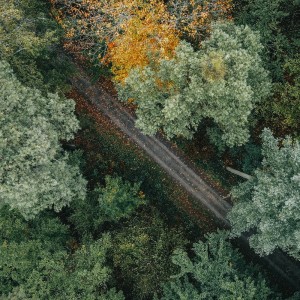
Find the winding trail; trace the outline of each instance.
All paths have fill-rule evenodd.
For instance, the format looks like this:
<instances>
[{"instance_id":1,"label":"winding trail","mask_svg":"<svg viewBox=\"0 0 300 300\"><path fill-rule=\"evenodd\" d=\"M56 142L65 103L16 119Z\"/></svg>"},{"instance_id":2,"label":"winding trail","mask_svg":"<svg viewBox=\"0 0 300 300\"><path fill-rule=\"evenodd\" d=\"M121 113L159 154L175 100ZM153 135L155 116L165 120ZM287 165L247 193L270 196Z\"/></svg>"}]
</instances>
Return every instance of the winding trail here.
<instances>
[{"instance_id":1,"label":"winding trail","mask_svg":"<svg viewBox=\"0 0 300 300\"><path fill-rule=\"evenodd\" d=\"M98 84L93 85L88 77L83 70L79 68L79 74L71 79L72 86L88 101L96 108L105 115L138 145L176 181L180 185L202 205L206 209L211 212L214 216L224 227L229 228L230 224L226 217L232 205L225 201L221 195L204 181L199 172L186 164L176 153L169 142L162 137L158 135L154 137L144 135L140 130L135 127L135 118L119 103L115 97L109 94ZM282 252L277 251L275 254L262 258L263 262L268 264L273 271L277 273L280 278L286 282L292 290L300 290L300 264ZM242 236L241 240L243 244L248 245L248 241L246 236Z\"/></svg>"}]
</instances>

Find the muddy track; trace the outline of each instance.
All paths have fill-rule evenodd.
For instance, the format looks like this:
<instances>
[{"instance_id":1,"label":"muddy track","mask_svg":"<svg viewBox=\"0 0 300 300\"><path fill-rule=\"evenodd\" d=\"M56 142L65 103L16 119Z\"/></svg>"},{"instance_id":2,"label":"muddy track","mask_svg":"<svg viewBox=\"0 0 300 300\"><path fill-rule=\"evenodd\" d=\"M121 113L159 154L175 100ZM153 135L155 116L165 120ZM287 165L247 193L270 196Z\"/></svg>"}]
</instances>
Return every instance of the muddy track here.
<instances>
[{"instance_id":1,"label":"muddy track","mask_svg":"<svg viewBox=\"0 0 300 300\"><path fill-rule=\"evenodd\" d=\"M142 134L140 130L135 127L135 119L113 96L109 94L98 84L92 84L88 76L80 68L79 75L70 80L74 88L101 112L103 113L116 125L132 140L140 147L158 164L172 177L174 181L187 191L197 201L215 217L224 227L229 228L230 226L226 216L228 212L231 208L231 204L225 201L223 196L213 188L201 177L201 173L187 165L176 153L172 148L170 143L164 140L163 136L158 136L152 137ZM291 290L296 290L300 289L300 264L283 253L279 251L275 254L262 258L264 264L265 263L284 280ZM247 239L244 235L241 239L242 243L249 245Z\"/></svg>"}]
</instances>

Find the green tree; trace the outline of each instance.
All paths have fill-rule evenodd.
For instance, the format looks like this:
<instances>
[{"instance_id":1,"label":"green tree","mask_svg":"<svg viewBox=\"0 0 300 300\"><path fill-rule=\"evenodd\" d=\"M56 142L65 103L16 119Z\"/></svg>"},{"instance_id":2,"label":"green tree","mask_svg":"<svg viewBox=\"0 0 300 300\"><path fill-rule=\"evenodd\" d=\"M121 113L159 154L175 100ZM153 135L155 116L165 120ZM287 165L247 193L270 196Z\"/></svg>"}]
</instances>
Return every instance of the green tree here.
<instances>
[{"instance_id":1,"label":"green tree","mask_svg":"<svg viewBox=\"0 0 300 300\"><path fill-rule=\"evenodd\" d=\"M260 31L261 41L265 48L263 57L267 67L271 72L272 77L275 81L279 81L283 80L283 69L282 69L284 61L288 56L291 56L299 51L299 43L300 37L299 33L300 25L298 15L300 1L268 0L246 0L242 1L236 1L235 10L235 21L239 24L249 25L252 29Z\"/></svg>"},{"instance_id":2,"label":"green tree","mask_svg":"<svg viewBox=\"0 0 300 300\"><path fill-rule=\"evenodd\" d=\"M172 276L174 278L163 286L163 295L160 300L182 300L187 299L191 300L206 299L234 300L239 299L247 300L254 299L260 300L265 299L275 299L273 294L273 298L269 298L272 294L265 281L259 273L253 268L248 266L238 251L234 249L228 240L228 233L222 232L218 232L206 236L207 240L205 242L201 241L195 243L193 249L194 255L191 260L185 251L180 250L176 250L172 258L173 263L180 268L179 274Z\"/></svg>"},{"instance_id":3,"label":"green tree","mask_svg":"<svg viewBox=\"0 0 300 300\"><path fill-rule=\"evenodd\" d=\"M42 241L43 247L53 251L57 251L65 248L66 244L70 239L70 234L68 226L64 224L62 224L58 217L54 215L54 213L49 211L41 213L31 220L26 221L18 211L11 209L6 205L0 208L0 244L9 242L9 243L13 242L18 243L25 242L29 240L38 240Z\"/></svg>"},{"instance_id":4,"label":"green tree","mask_svg":"<svg viewBox=\"0 0 300 300\"><path fill-rule=\"evenodd\" d=\"M300 292L295 292L295 294L287 299L288 300L296 300L300 299Z\"/></svg>"},{"instance_id":5,"label":"green tree","mask_svg":"<svg viewBox=\"0 0 300 300\"><path fill-rule=\"evenodd\" d=\"M62 58L59 53L62 33L55 21L50 17L49 3L44 0L0 0L0 50L2 59L9 62L19 80L28 86L32 87L36 87L43 91L48 90L54 91L65 84L66 74L70 71L70 67L66 64L66 57Z\"/></svg>"},{"instance_id":6,"label":"green tree","mask_svg":"<svg viewBox=\"0 0 300 300\"><path fill-rule=\"evenodd\" d=\"M132 185L128 181L123 182L121 178L119 177L114 178L110 176L105 176L105 188L98 188L97 191L99 194L98 202L99 202L100 213L103 215L103 219L109 221L118 221L122 218L130 216L141 204L145 204L145 201L142 200L144 194L140 193L140 185L136 183Z\"/></svg>"},{"instance_id":7,"label":"green tree","mask_svg":"<svg viewBox=\"0 0 300 300\"><path fill-rule=\"evenodd\" d=\"M96 241L85 240L84 244L79 246L70 234L69 228L58 219L54 212L43 212L32 220L27 221L15 210L10 210L8 206L3 206L0 211L0 299L80 299L102 299L117 300L124 299L121 292L117 293L115 289L111 287L111 270L106 263L107 253L112 246L110 237L106 235ZM68 249L72 251L70 254Z\"/></svg>"},{"instance_id":8,"label":"green tree","mask_svg":"<svg viewBox=\"0 0 300 300\"><path fill-rule=\"evenodd\" d=\"M19 212L11 209L6 205L0 208L0 265L0 295L7 295L16 286L26 281L32 272L41 256L48 256L52 257L52 253L61 253L65 248L70 236L69 230L67 226L61 223L57 217L53 216L49 212L37 216L34 220L26 221ZM20 297L19 299L28 299L25 297Z\"/></svg>"},{"instance_id":9,"label":"green tree","mask_svg":"<svg viewBox=\"0 0 300 300\"><path fill-rule=\"evenodd\" d=\"M160 291L160 284L168 279L173 270L173 266L171 260L172 251L176 248L184 246L186 242L181 231L176 228L169 228L160 216L155 212L137 215L130 219L125 226L114 234L113 239L114 246L112 250L112 257L117 279L121 284L123 290L129 290L129 299L148 299L152 297L154 293Z\"/></svg>"},{"instance_id":10,"label":"green tree","mask_svg":"<svg viewBox=\"0 0 300 300\"><path fill-rule=\"evenodd\" d=\"M52 252L43 244L42 240L29 240L18 243L5 241L0 247L1 254L0 261L0 280L1 294L7 299L55 299L59 300L72 299L95 299L124 300L122 292L118 292L113 288L109 288L111 275L111 271L106 265L106 257L111 245L109 236L105 236L100 240L83 245L71 256L64 250Z\"/></svg>"},{"instance_id":11,"label":"green tree","mask_svg":"<svg viewBox=\"0 0 300 300\"><path fill-rule=\"evenodd\" d=\"M286 81L274 84L274 96L269 101L265 101L262 105L258 107L259 113L265 117L272 125L272 127L279 129L281 131L283 130L297 136L300 132L300 126L299 122L300 116L300 55L297 55L293 58L287 59L283 67L284 72Z\"/></svg>"},{"instance_id":12,"label":"green tree","mask_svg":"<svg viewBox=\"0 0 300 300\"><path fill-rule=\"evenodd\" d=\"M76 229L82 234L93 234L99 229L104 222L118 222L123 218L127 218L131 216L139 206L145 204L144 196L140 189L140 184L136 183L132 184L127 181L123 181L120 177L105 176L105 186L96 188L87 194L87 199L77 199L72 206L74 210L70 218L71 222L75 225Z\"/></svg>"},{"instance_id":13,"label":"green tree","mask_svg":"<svg viewBox=\"0 0 300 300\"><path fill-rule=\"evenodd\" d=\"M133 98L138 107L136 113L138 118L136 124L144 133L153 135L162 128L168 138L179 136L191 138L193 133L197 128L200 121L205 118L211 118L222 132L222 139L229 146L245 144L249 136L248 130L249 116L255 104L268 95L270 86L266 71L262 68L259 54L262 47L259 41L259 36L247 27L235 25L231 23L217 23L213 26L210 38L203 42L201 50L195 52L190 44L182 41L176 49L175 59L169 60L162 60L158 68L147 67L133 70L125 82L125 86L119 86L119 94L122 99Z\"/></svg>"},{"instance_id":14,"label":"green tree","mask_svg":"<svg viewBox=\"0 0 300 300\"><path fill-rule=\"evenodd\" d=\"M6 62L0 61L0 125L1 129L0 140L0 205L7 204L12 208L18 209L25 218L31 218L46 208L54 208L57 212L64 206L69 204L76 197L85 198L85 181L80 174L78 166L68 164L68 155L63 152L59 143L61 139L71 140L79 126L74 114L74 102L60 97L56 94L50 94L44 97L38 90L26 87L19 82Z\"/></svg>"},{"instance_id":15,"label":"green tree","mask_svg":"<svg viewBox=\"0 0 300 300\"><path fill-rule=\"evenodd\" d=\"M264 158L262 164L262 168L255 170L253 179L239 185L231 192L236 201L232 210L228 215L232 225L232 235L237 236L249 230L254 229L249 241L252 248L261 255L271 254L277 247L287 252L296 258L300 259L300 154L300 146L298 142L292 142L291 138L287 138L282 141L282 148L278 144L278 139L274 138L270 129L265 129L262 134L262 154Z\"/></svg>"}]
</instances>

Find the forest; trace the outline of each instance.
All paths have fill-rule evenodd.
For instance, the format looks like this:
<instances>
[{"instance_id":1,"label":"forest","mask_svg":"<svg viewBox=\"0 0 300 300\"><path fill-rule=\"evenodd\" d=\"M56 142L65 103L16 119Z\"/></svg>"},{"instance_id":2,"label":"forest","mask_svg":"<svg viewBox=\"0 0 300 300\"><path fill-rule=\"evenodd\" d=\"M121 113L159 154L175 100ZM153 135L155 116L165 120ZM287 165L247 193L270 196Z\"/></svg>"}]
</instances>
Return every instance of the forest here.
<instances>
[{"instance_id":1,"label":"forest","mask_svg":"<svg viewBox=\"0 0 300 300\"><path fill-rule=\"evenodd\" d=\"M300 0L0 0L0 299L115 300L210 300L300 300L300 281L292 288L260 260L280 252L293 261L300 273ZM219 191L232 207L226 217L230 226L222 225L209 210L204 208L153 159L88 100L71 79L84 77L81 69L88 74L91 84L115 98L125 111L136 117L135 129L147 136L161 136L194 165L212 187ZM248 179L230 173L226 166L244 173ZM250 251L239 242L246 236Z\"/></svg>"}]
</instances>

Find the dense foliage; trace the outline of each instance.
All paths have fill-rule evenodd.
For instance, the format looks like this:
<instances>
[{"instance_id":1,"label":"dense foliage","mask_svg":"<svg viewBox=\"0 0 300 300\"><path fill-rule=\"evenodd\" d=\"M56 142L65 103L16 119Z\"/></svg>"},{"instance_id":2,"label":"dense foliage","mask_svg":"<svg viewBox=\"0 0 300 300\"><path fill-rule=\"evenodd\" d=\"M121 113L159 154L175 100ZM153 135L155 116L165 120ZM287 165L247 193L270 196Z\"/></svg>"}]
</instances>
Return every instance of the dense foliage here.
<instances>
[{"instance_id":1,"label":"dense foliage","mask_svg":"<svg viewBox=\"0 0 300 300\"><path fill-rule=\"evenodd\" d=\"M217 20L231 18L232 0L221 0L212 2L187 0L173 1L167 1L167 5L162 0L120 0L100 1L84 0L79 2L50 0L57 20L65 30L66 41L65 47L74 53L83 52L87 54L95 64L111 63L115 81L123 82L133 68L156 63L161 59L169 59L173 57L173 52L181 37L189 40L197 47L210 30L210 23Z\"/></svg>"},{"instance_id":2,"label":"dense foliage","mask_svg":"<svg viewBox=\"0 0 300 300\"><path fill-rule=\"evenodd\" d=\"M299 124L300 112L300 58L298 54L295 57L287 59L283 65L283 69L285 76L286 80L283 82L279 82L274 85L273 97L264 103L259 107L259 111L273 127L278 128L285 131L294 136L299 136L300 128Z\"/></svg>"},{"instance_id":3,"label":"dense foliage","mask_svg":"<svg viewBox=\"0 0 300 300\"><path fill-rule=\"evenodd\" d=\"M277 299L281 296L271 291L263 275L245 260L228 240L229 233L217 232L205 236L205 230L214 228L213 221L196 209L190 200L162 171L91 108L83 113L81 100L74 97L82 131L74 113L74 101L63 97L71 65L62 52L62 46L82 62L89 58L94 65L105 67L118 85L120 97L133 103L138 119L137 124L145 133L152 134L162 130L169 138L191 138L195 131L203 142L202 147L212 149L211 158L239 165L245 172L253 172L253 178L233 189L234 207L229 216L233 226L232 237L250 230L250 244L261 256L280 248L300 260L299 221L300 168L299 123L299 1L267 0L168 0L81 0L0 0L0 198L0 299L106 299L110 300L133 299L225 299ZM261 143L258 135L266 125L271 127L276 137L291 133L294 138L275 139L270 130L264 130ZM196 217L202 231L192 222ZM297 292L292 299L299 299Z\"/></svg>"},{"instance_id":4,"label":"dense foliage","mask_svg":"<svg viewBox=\"0 0 300 300\"><path fill-rule=\"evenodd\" d=\"M229 300L244 299L246 300L255 299L259 300L275 298L260 274L247 266L238 251L234 249L228 240L228 233L222 232L218 232L206 236L206 242L200 241L193 245L194 257L190 259L187 253L181 250L176 250L172 258L173 263L177 265L180 269L179 273L173 276L173 280L163 286L164 295L160 300L176 300L187 299L191 300L204 299L220 299Z\"/></svg>"},{"instance_id":5,"label":"dense foliage","mask_svg":"<svg viewBox=\"0 0 300 300\"><path fill-rule=\"evenodd\" d=\"M299 59L296 58L300 48L300 21L299 17L300 5L299 1L268 0L264 1L260 0L246 0L241 2L237 0L235 15L235 22L241 24L246 24L259 31L261 37L261 41L264 46L263 58L265 66L270 72L271 77L275 83L272 96L268 98L258 110L257 117L266 124L283 137L287 133L295 135L299 135L299 126L293 121L300 118L298 110L299 104L295 97L299 91L299 87L297 83L299 80L299 72L295 71L299 68ZM290 95L291 87L293 91Z\"/></svg>"},{"instance_id":6,"label":"dense foliage","mask_svg":"<svg viewBox=\"0 0 300 300\"><path fill-rule=\"evenodd\" d=\"M261 46L258 36L247 27L239 27L229 23L218 23L213 26L210 38L203 42L201 50L195 52L189 43L183 42L176 48L175 58L171 60L162 60L158 68L148 67L134 70L125 81L125 86L120 85L120 94L124 99L133 98L138 107L136 113L138 118L136 124L142 131L148 134L154 134L162 128L167 137L182 136L190 138L203 118L212 118L222 132L222 138L226 144L230 146L244 144L248 139L249 135L248 130L249 116L255 104L268 95L270 85L266 71L262 68L259 53Z\"/></svg>"},{"instance_id":7,"label":"dense foliage","mask_svg":"<svg viewBox=\"0 0 300 300\"><path fill-rule=\"evenodd\" d=\"M263 144L262 149L263 160L262 167L254 172L254 178L238 186L233 192L236 202L229 216L233 229L232 234L237 235L250 229L256 229L250 238L250 244L259 254L269 254L277 248L286 251L298 259L300 259L300 243L299 239L300 227L299 213L300 177L300 146L298 142L293 143L290 138L286 138L282 143L282 147L279 147L278 140L273 137L270 130L264 130L262 137Z\"/></svg>"},{"instance_id":8,"label":"dense foliage","mask_svg":"<svg viewBox=\"0 0 300 300\"><path fill-rule=\"evenodd\" d=\"M187 243L180 228L172 228L165 223L159 214L152 209L148 212L135 216L125 223L125 227L115 233L113 238L114 248L112 252L113 263L116 270L119 282L125 282L130 288L129 299L150 299L153 294L161 291L161 284L166 281L174 269L174 266L171 261L171 256L175 248L182 247ZM122 284L122 289L125 290L126 286Z\"/></svg>"},{"instance_id":9,"label":"dense foliage","mask_svg":"<svg viewBox=\"0 0 300 300\"><path fill-rule=\"evenodd\" d=\"M123 33L116 38L113 42L109 44L109 60L112 64L112 71L115 76L114 80L123 82L133 68L146 66L150 63L154 65L158 63L162 59L169 59L173 57L175 47L176 47L179 41L178 35L171 21L171 16L166 10L165 6L159 1L154 1L154 0L149 3L145 3L135 10L135 15L123 23L121 28L122 28Z\"/></svg>"},{"instance_id":10,"label":"dense foliage","mask_svg":"<svg viewBox=\"0 0 300 300\"><path fill-rule=\"evenodd\" d=\"M89 299L101 299L120 300L125 298L121 292L117 292L114 288L109 288L111 276L111 270L106 263L107 253L112 247L110 237L106 235L96 241L87 241L83 244L72 254L67 252L66 242L70 239L70 233L67 226L63 225L59 220L48 215L43 215L28 223L17 213L9 211L5 206L1 209L0 264L0 287L1 295L6 295L5 299L76 299L80 298Z\"/></svg>"},{"instance_id":11,"label":"dense foliage","mask_svg":"<svg viewBox=\"0 0 300 300\"><path fill-rule=\"evenodd\" d=\"M299 1L296 0L287 2L282 0L246 0L242 2L237 1L236 6L235 21L240 24L247 24L254 29L259 31L261 35L261 41L265 47L264 57L266 65L271 72L272 76L275 80L282 80L283 76L282 68L285 59L295 54L299 48L299 26L300 24L298 16L299 10Z\"/></svg>"},{"instance_id":12,"label":"dense foliage","mask_svg":"<svg viewBox=\"0 0 300 300\"><path fill-rule=\"evenodd\" d=\"M19 80L26 85L37 88L43 91L48 90L53 91L65 88L66 76L70 70L70 66L68 60L61 56L60 49L62 34L61 30L53 19L49 16L49 5L46 1L35 0L31 1L27 0L22 0L18 1L14 0L0 0L0 46L1 58L9 62Z\"/></svg>"},{"instance_id":13,"label":"dense foliage","mask_svg":"<svg viewBox=\"0 0 300 300\"><path fill-rule=\"evenodd\" d=\"M105 222L110 222L114 223L117 222L123 218L127 218L131 216L139 206L146 203L143 193L139 189L140 185L136 183L132 185L128 182L123 182L120 177L113 178L106 175L105 180L106 183L104 187L98 187L89 192L86 199L76 199L72 206L73 212L70 218L71 222L75 225L76 230L82 234L93 234L97 232Z\"/></svg>"},{"instance_id":14,"label":"dense foliage","mask_svg":"<svg viewBox=\"0 0 300 300\"><path fill-rule=\"evenodd\" d=\"M196 48L200 47L203 40L208 36L211 29L211 23L218 20L228 20L232 19L232 11L233 5L232 0L204 1L202 0L167 0L167 6L168 10L173 18L174 22L174 26L180 34L181 38L192 43Z\"/></svg>"},{"instance_id":15,"label":"dense foliage","mask_svg":"<svg viewBox=\"0 0 300 300\"><path fill-rule=\"evenodd\" d=\"M53 207L57 211L77 197L85 198L85 180L80 176L78 166L69 164L67 154L62 151L59 141L63 139L71 139L79 126L74 114L74 102L60 97L56 94L49 94L45 97L36 89L23 86L16 78L6 62L0 61L0 110L1 116L0 154L2 158L0 162L0 205L7 204L12 208L16 208L27 218L32 218L42 210Z\"/></svg>"}]
</instances>

